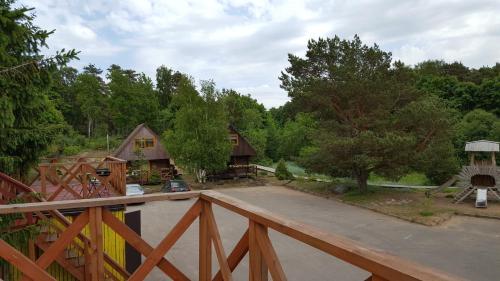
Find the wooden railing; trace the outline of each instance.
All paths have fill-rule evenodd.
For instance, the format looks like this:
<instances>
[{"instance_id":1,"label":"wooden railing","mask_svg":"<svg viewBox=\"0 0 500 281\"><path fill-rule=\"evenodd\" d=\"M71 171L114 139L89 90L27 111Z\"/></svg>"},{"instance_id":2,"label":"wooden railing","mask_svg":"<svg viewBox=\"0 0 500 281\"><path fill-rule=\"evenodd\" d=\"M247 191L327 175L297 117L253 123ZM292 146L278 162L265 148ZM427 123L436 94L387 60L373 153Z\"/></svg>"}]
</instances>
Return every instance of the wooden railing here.
<instances>
[{"instance_id":1,"label":"wooden railing","mask_svg":"<svg viewBox=\"0 0 500 281\"><path fill-rule=\"evenodd\" d=\"M126 177L126 161L110 156L103 158L73 158L51 159L42 162L37 169L38 173L30 185L34 189L49 201L58 200L77 199L125 195ZM96 171L103 168L107 169L111 173L106 176L101 176Z\"/></svg>"},{"instance_id":2,"label":"wooden railing","mask_svg":"<svg viewBox=\"0 0 500 281\"><path fill-rule=\"evenodd\" d=\"M213 191L195 192L164 194L152 194L135 197L123 197L43 202L0 206L0 215L19 212L39 214L64 209L84 208L83 212L65 229L54 243L44 250L44 254L34 261L0 239L0 257L19 269L24 275L26 280L56 280L46 272L47 266L56 259L63 250L76 238L84 236L83 240L88 242L88 246L83 249L86 263L85 272L79 275L80 280L107 280L110 276L103 265L107 262L102 243L102 225L106 224L125 239L129 244L146 257L134 273L129 273L121 268L122 278L129 280L143 280L155 266L173 280L189 280L186 274L165 257L167 253L195 220L199 221L199 281L232 280L232 272L246 255L249 254L249 277L251 281L268 280L268 271L274 281L288 280L268 234L268 229L272 229L327 253L364 270L371 274L367 280L391 280L398 281L413 280L448 281L461 279L413 263L392 255L368 248L348 239L321 231L313 227L286 219L244 202ZM106 207L118 204L127 204L189 198L198 198L195 202L171 230L155 248L122 222L115 218ZM228 255L222 244L217 222L211 208L214 204L245 217L248 221L248 229L244 232L234 248ZM220 270L213 275L212 268L212 244L215 251ZM87 224L91 227L89 238L80 232Z\"/></svg>"}]
</instances>

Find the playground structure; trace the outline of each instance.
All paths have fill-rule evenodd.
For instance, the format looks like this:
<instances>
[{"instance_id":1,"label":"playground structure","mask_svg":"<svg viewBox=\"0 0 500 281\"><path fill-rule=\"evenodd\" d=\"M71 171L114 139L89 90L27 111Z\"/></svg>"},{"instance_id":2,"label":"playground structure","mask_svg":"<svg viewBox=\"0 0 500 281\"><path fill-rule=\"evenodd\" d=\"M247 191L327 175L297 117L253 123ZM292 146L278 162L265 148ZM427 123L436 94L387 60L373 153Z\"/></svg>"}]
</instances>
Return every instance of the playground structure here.
<instances>
[{"instance_id":1,"label":"playground structure","mask_svg":"<svg viewBox=\"0 0 500 281\"><path fill-rule=\"evenodd\" d=\"M465 150L469 156L469 165L463 166L461 172L433 191L436 192L444 189L456 183L458 187L462 189L453 199L453 203L459 203L475 194L476 198L476 207L481 208L487 207L487 202L488 198L494 198L500 200L500 171L496 163L496 155L500 150L500 143L486 140L479 140L466 143Z\"/></svg>"}]
</instances>

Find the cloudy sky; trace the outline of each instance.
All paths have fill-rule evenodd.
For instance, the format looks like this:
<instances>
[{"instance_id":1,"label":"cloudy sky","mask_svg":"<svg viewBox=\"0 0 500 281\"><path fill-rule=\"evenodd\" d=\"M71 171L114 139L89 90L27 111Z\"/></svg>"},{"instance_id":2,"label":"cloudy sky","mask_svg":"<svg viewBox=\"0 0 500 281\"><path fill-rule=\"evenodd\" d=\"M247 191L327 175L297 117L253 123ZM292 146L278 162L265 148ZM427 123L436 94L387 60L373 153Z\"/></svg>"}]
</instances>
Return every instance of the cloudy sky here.
<instances>
[{"instance_id":1,"label":"cloudy sky","mask_svg":"<svg viewBox=\"0 0 500 281\"><path fill-rule=\"evenodd\" d=\"M304 55L307 39L337 35L344 38L350 38L357 33L365 43L378 43L384 50L391 51L394 57L412 65L422 60L440 58L450 61L460 61L473 68L500 62L500 0L457 1L446 0L390 0L376 1L362 0L322 1L212 0L187 1L171 0L20 0L21 4L36 8L37 24L46 29L56 29L55 33L49 40L50 49L46 53L52 53L61 48L74 48L81 51L80 60L72 65L79 68L92 62L104 70L113 63L142 72L154 77L155 69L162 64L191 75L197 79L214 79L219 88L234 88L245 94L249 94L268 107L283 105L287 100L287 94L279 88L278 74L287 66L287 53Z\"/></svg>"}]
</instances>

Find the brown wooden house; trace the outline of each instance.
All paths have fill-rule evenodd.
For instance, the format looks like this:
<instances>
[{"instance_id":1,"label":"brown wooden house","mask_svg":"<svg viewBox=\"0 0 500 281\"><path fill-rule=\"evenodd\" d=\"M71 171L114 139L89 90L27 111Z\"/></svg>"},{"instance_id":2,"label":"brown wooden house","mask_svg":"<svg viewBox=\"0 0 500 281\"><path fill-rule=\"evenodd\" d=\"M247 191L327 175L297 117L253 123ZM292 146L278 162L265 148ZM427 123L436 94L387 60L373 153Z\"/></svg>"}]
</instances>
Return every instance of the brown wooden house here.
<instances>
[{"instance_id":1,"label":"brown wooden house","mask_svg":"<svg viewBox=\"0 0 500 281\"><path fill-rule=\"evenodd\" d=\"M221 178L246 177L255 173L255 167L249 163L252 157L256 156L256 151L250 144L233 126L229 126L229 137L233 147L231 154L230 160L228 164L228 169L216 175L216 177Z\"/></svg>"},{"instance_id":2,"label":"brown wooden house","mask_svg":"<svg viewBox=\"0 0 500 281\"><path fill-rule=\"evenodd\" d=\"M137 126L122 143L114 153L115 157L126 160L130 166L131 161L142 160L146 160L148 163L148 170L151 171L155 170L160 172L162 179L166 179L171 176L174 170L170 160L170 155L160 142L160 137L144 123ZM136 153L141 150L141 153Z\"/></svg>"}]
</instances>

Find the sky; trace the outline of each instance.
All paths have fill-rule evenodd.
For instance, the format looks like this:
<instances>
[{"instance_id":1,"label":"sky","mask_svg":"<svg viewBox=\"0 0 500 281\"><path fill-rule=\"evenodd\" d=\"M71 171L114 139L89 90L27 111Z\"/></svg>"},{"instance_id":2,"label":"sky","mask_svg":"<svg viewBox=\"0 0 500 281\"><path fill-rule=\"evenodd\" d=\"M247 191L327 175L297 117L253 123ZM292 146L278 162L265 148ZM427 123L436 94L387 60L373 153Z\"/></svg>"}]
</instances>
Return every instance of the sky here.
<instances>
[{"instance_id":1,"label":"sky","mask_svg":"<svg viewBox=\"0 0 500 281\"><path fill-rule=\"evenodd\" d=\"M370 45L376 43L384 50L392 52L394 58L409 64L414 64L427 59L443 59L447 61L460 61L470 67L479 67L500 62L500 0L459 1L447 0L388 0L380 1L359 0L327 1L207 0L194 1L166 0L20 0L20 4L35 8L37 25L48 30L56 29L48 41L50 48L44 52L51 55L61 48L80 50L80 60L72 63L73 67L81 68L91 62L103 70L113 63L145 73L154 79L156 67L164 65L188 74L199 80L213 79L219 88L232 88L244 94L249 94L267 107L280 106L288 100L287 93L280 88L279 74L288 66L288 53L304 56L308 39L337 36L350 39L357 33L362 41Z\"/></svg>"}]
</instances>

